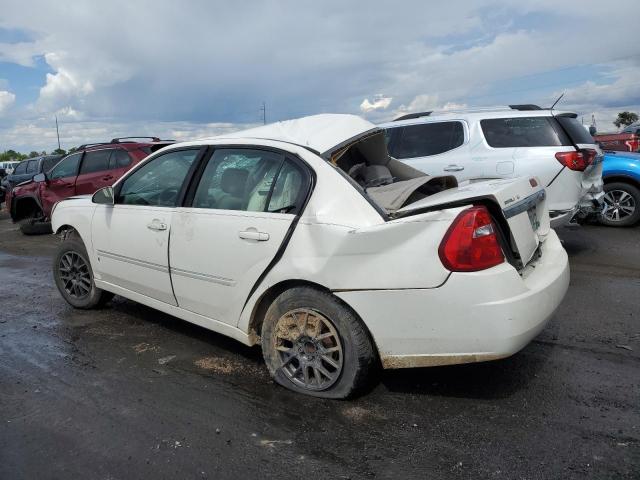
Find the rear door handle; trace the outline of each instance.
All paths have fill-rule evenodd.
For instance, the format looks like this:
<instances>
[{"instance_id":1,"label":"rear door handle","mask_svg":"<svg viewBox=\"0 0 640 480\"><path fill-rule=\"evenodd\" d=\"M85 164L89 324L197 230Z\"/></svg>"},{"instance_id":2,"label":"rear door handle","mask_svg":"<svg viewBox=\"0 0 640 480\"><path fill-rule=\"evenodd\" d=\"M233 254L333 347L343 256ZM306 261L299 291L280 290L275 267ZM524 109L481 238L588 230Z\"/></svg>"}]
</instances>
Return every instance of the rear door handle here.
<instances>
[{"instance_id":1,"label":"rear door handle","mask_svg":"<svg viewBox=\"0 0 640 480\"><path fill-rule=\"evenodd\" d=\"M455 172L464 170L464 167L459 165L449 165L443 169L445 170L443 171L451 172Z\"/></svg>"},{"instance_id":2,"label":"rear door handle","mask_svg":"<svg viewBox=\"0 0 640 480\"><path fill-rule=\"evenodd\" d=\"M104 181L108 181L113 179L115 177L111 176L106 176L101 179Z\"/></svg>"},{"instance_id":3,"label":"rear door handle","mask_svg":"<svg viewBox=\"0 0 640 480\"><path fill-rule=\"evenodd\" d=\"M261 241L268 241L270 237L268 233L264 232L260 232L254 229L248 229L250 230L240 231L238 234L239 238L248 240Z\"/></svg>"},{"instance_id":4,"label":"rear door handle","mask_svg":"<svg viewBox=\"0 0 640 480\"><path fill-rule=\"evenodd\" d=\"M162 231L167 230L167 224L156 219L155 218L152 222L147 225L147 228L154 231Z\"/></svg>"}]
</instances>

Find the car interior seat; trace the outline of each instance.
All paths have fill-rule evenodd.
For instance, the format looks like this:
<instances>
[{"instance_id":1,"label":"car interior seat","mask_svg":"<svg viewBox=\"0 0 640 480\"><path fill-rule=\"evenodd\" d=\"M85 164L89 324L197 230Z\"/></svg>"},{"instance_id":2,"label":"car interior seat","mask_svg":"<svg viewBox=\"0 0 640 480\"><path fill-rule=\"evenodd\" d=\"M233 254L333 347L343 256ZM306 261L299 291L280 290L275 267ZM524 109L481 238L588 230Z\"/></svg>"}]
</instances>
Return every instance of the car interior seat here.
<instances>
[{"instance_id":1,"label":"car interior seat","mask_svg":"<svg viewBox=\"0 0 640 480\"><path fill-rule=\"evenodd\" d=\"M216 201L216 208L234 210L238 210L243 209L245 203L244 198L249 171L245 169L235 168L228 168L223 171L221 178L220 185L223 195Z\"/></svg>"}]
</instances>

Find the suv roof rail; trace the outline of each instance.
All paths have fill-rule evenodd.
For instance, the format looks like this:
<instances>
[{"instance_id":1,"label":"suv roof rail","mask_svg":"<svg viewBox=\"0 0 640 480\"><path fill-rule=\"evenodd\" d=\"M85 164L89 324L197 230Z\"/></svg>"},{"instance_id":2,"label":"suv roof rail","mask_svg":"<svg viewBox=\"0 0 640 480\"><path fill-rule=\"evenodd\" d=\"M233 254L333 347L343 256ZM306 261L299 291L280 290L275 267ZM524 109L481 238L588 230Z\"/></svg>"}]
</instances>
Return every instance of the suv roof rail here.
<instances>
[{"instance_id":1,"label":"suv roof rail","mask_svg":"<svg viewBox=\"0 0 640 480\"><path fill-rule=\"evenodd\" d=\"M398 121L412 119L428 116L433 112L431 111L427 111L425 112L418 112L406 114L399 117L393 120L394 121Z\"/></svg>"},{"instance_id":2,"label":"suv roof rail","mask_svg":"<svg viewBox=\"0 0 640 480\"><path fill-rule=\"evenodd\" d=\"M83 144L77 147L76 150L83 150L83 149L95 146L106 145L108 145L113 142L99 142L97 143L91 143Z\"/></svg>"},{"instance_id":3,"label":"suv roof rail","mask_svg":"<svg viewBox=\"0 0 640 480\"><path fill-rule=\"evenodd\" d=\"M534 104L515 104L513 105L509 105L510 108L514 110L524 111L541 110L543 109L539 106Z\"/></svg>"},{"instance_id":4,"label":"suv roof rail","mask_svg":"<svg viewBox=\"0 0 640 480\"><path fill-rule=\"evenodd\" d=\"M110 143L124 143L121 141L125 140L125 142L130 139L151 139L152 142L157 142L161 141L160 138L151 136L129 136L127 137L119 137L112 139Z\"/></svg>"}]
</instances>

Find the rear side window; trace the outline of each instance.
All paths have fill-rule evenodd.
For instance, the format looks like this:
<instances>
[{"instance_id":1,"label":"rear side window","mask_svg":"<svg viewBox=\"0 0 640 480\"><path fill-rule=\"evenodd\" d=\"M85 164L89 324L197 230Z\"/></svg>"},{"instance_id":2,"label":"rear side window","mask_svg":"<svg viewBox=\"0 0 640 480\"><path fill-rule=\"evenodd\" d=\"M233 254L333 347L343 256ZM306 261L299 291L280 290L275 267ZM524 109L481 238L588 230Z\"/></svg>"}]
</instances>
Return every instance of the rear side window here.
<instances>
[{"instance_id":1,"label":"rear side window","mask_svg":"<svg viewBox=\"0 0 640 480\"><path fill-rule=\"evenodd\" d=\"M386 140L390 155L398 159L430 156L440 154L454 149L464 144L464 129L461 122L455 121L451 122L443 122L429 123L391 128L387 130Z\"/></svg>"},{"instance_id":2,"label":"rear side window","mask_svg":"<svg viewBox=\"0 0 640 480\"><path fill-rule=\"evenodd\" d=\"M109 162L109 169L116 169L125 167L131 164L131 158L126 151L119 149L115 149L117 150L113 150Z\"/></svg>"},{"instance_id":3,"label":"rear side window","mask_svg":"<svg viewBox=\"0 0 640 480\"><path fill-rule=\"evenodd\" d=\"M27 164L26 173L30 174L31 173L37 173L38 161L39 160L29 160Z\"/></svg>"},{"instance_id":4,"label":"rear side window","mask_svg":"<svg viewBox=\"0 0 640 480\"><path fill-rule=\"evenodd\" d=\"M284 161L284 156L278 153L248 149L219 149L214 152L206 167L194 196L192 205L196 208L254 211L264 211L269 200L273 195L273 189L274 180Z\"/></svg>"},{"instance_id":5,"label":"rear side window","mask_svg":"<svg viewBox=\"0 0 640 480\"><path fill-rule=\"evenodd\" d=\"M81 165L80 174L85 174L97 172L107 170L109 169L109 158L111 154L112 150L100 150L96 151L91 151L86 153Z\"/></svg>"},{"instance_id":6,"label":"rear side window","mask_svg":"<svg viewBox=\"0 0 640 480\"><path fill-rule=\"evenodd\" d=\"M572 146L571 141L555 122L555 118L547 117L517 117L513 118L485 119L480 121L481 127L487 143L494 148L532 147L553 146Z\"/></svg>"},{"instance_id":7,"label":"rear side window","mask_svg":"<svg viewBox=\"0 0 640 480\"><path fill-rule=\"evenodd\" d=\"M575 144L594 144L595 142L592 136L582 124L575 118L567 116L559 116L555 118L569 135Z\"/></svg>"}]
</instances>

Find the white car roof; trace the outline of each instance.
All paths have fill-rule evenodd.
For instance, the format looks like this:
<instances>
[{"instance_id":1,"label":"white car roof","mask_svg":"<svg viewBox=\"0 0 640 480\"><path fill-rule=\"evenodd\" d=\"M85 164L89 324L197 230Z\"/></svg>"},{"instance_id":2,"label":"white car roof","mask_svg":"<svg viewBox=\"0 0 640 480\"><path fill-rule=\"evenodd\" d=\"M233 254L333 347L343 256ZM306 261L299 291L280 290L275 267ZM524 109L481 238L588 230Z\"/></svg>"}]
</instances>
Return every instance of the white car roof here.
<instances>
[{"instance_id":1,"label":"white car roof","mask_svg":"<svg viewBox=\"0 0 640 480\"><path fill-rule=\"evenodd\" d=\"M518 110L506 108L494 108L496 109L461 110L439 111L435 111L428 115L411 119L387 122L379 125L382 128L386 128L446 120L459 120L478 121L483 119L502 118L527 117L548 116L552 115L549 109L533 110ZM566 114L575 115L575 113L567 111L560 111L554 110L553 115Z\"/></svg>"},{"instance_id":2,"label":"white car roof","mask_svg":"<svg viewBox=\"0 0 640 480\"><path fill-rule=\"evenodd\" d=\"M273 140L293 144L311 149L321 154L325 153L337 146L368 132L378 130L374 124L356 115L342 114L321 114L283 121L263 126L201 140L204 144L205 140L238 139L250 139Z\"/></svg>"}]
</instances>

